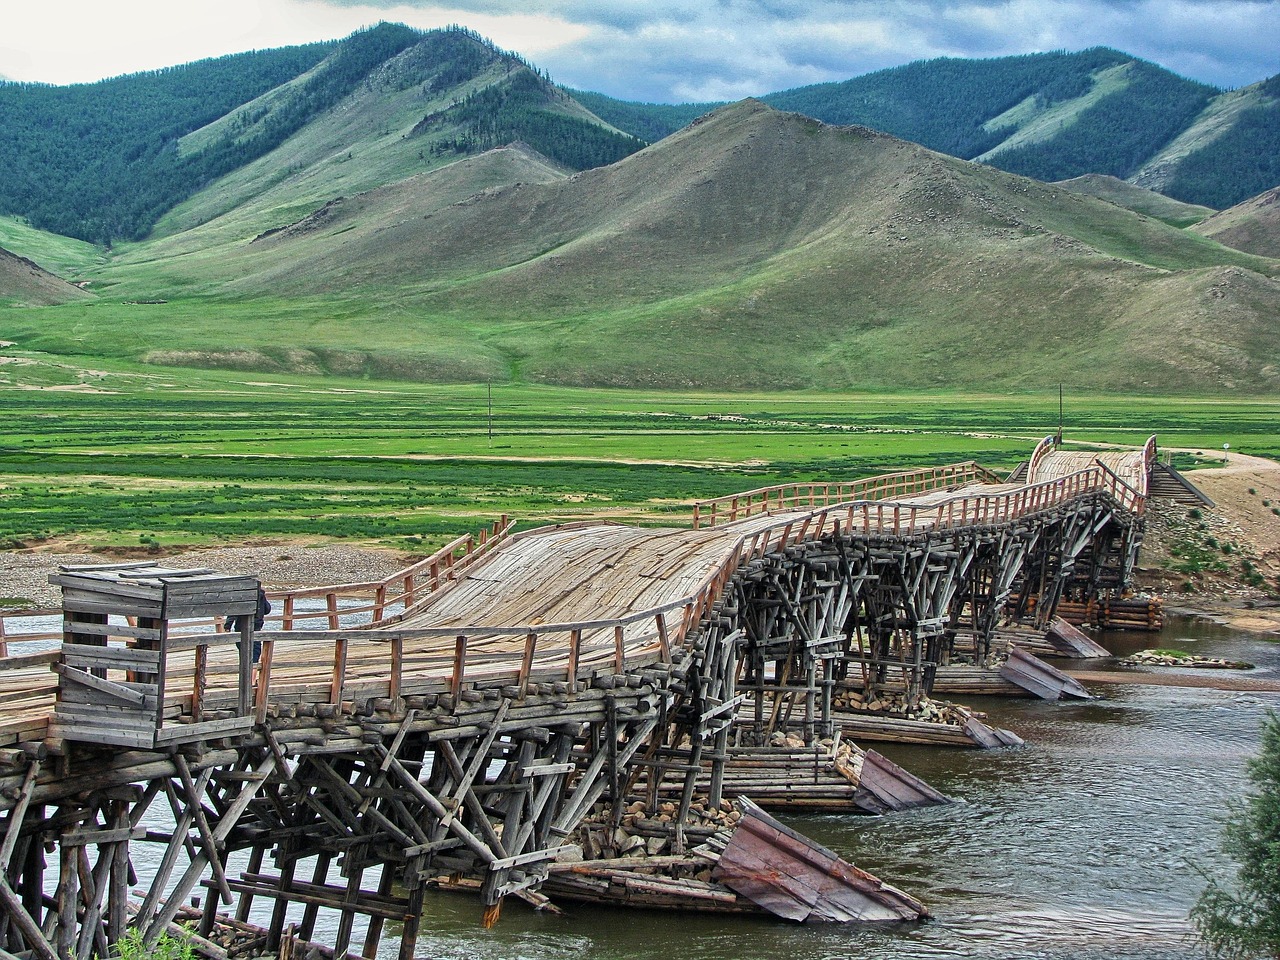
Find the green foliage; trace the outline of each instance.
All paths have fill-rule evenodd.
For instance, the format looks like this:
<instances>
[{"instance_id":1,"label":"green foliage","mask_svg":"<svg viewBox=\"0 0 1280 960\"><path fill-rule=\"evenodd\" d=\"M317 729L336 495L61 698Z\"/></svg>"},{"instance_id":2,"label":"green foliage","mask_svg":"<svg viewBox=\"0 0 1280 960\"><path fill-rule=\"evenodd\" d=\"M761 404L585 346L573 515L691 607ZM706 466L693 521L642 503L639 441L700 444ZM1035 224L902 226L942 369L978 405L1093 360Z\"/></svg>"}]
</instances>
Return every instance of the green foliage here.
<instances>
[{"instance_id":1,"label":"green foliage","mask_svg":"<svg viewBox=\"0 0 1280 960\"><path fill-rule=\"evenodd\" d=\"M428 117L414 129L415 135L455 125L461 132L433 144L433 151L473 154L521 140L543 155L578 171L615 162L646 145L635 137L616 133L588 120L547 109L556 98L565 96L544 78L526 68L512 72L505 81L468 94L464 100L446 110Z\"/></svg>"},{"instance_id":2,"label":"green foliage","mask_svg":"<svg viewBox=\"0 0 1280 960\"><path fill-rule=\"evenodd\" d=\"M615 127L649 143L656 142L684 127L723 104L714 102L677 104L640 103L618 100L602 94L565 88L565 92L594 115Z\"/></svg>"},{"instance_id":3,"label":"green foliage","mask_svg":"<svg viewBox=\"0 0 1280 960\"><path fill-rule=\"evenodd\" d=\"M130 928L115 945L115 954L118 960L194 960L195 955L193 945L189 938L173 935L164 931L150 947L144 944L141 931Z\"/></svg>"},{"instance_id":4,"label":"green foliage","mask_svg":"<svg viewBox=\"0 0 1280 960\"><path fill-rule=\"evenodd\" d=\"M1226 828L1223 849L1236 863L1238 869L1234 889L1211 880L1191 913L1192 921L1212 956L1234 959L1280 956L1280 716L1271 710L1264 721L1259 755L1249 762L1249 777L1254 787L1242 805L1235 807Z\"/></svg>"},{"instance_id":5,"label":"green foliage","mask_svg":"<svg viewBox=\"0 0 1280 960\"><path fill-rule=\"evenodd\" d=\"M1121 90L1106 96L1083 112L1059 134L1046 141L998 153L990 161L1003 170L1047 181L1063 180L1091 173L1103 173L1123 179L1131 175L1149 158L1190 124L1218 90L1189 80L1142 61L1135 61L1130 68L1129 83ZM1221 206L1201 195L1177 197L1186 201Z\"/></svg>"},{"instance_id":6,"label":"green foliage","mask_svg":"<svg viewBox=\"0 0 1280 960\"><path fill-rule=\"evenodd\" d=\"M1230 207L1280 184L1280 101L1245 110L1230 128L1210 143L1185 158L1176 168L1176 174L1163 191L1172 197L1220 208ZM1280 88L1278 76L1267 82L1274 88ZM1280 96L1280 89L1271 95Z\"/></svg>"},{"instance_id":7,"label":"green foliage","mask_svg":"<svg viewBox=\"0 0 1280 960\"><path fill-rule=\"evenodd\" d=\"M917 62L869 74L848 81L799 88L762 98L776 108L801 112L830 123L866 125L955 156L969 159L995 147L1009 135L1009 129L984 129L987 122L1032 97L1041 105L1050 105L1077 97L1089 90L1094 72L1129 61L1127 55L1103 47L1076 53L1059 52L979 60L942 58Z\"/></svg>"},{"instance_id":8,"label":"green foliage","mask_svg":"<svg viewBox=\"0 0 1280 960\"><path fill-rule=\"evenodd\" d=\"M995 469L1011 469L1057 423L1057 395L723 394L494 386L494 440L488 438L488 392L485 385L430 385L274 374L267 383L232 371L161 370L94 359L88 377L65 361L5 366L27 389L3 389L7 428L0 443L0 544L11 548L52 536L148 552L185 543L241 541L259 537L373 540L403 546L437 545L506 513L530 524L602 516L654 522L688 521L688 502L782 482L825 481L973 459ZM1154 429L1168 445L1212 447L1223 433L1251 449L1279 449L1277 402L1090 397L1069 407L1072 439L1140 445ZM45 389L88 382L104 392Z\"/></svg>"},{"instance_id":9,"label":"green foliage","mask_svg":"<svg viewBox=\"0 0 1280 960\"><path fill-rule=\"evenodd\" d=\"M35 227L97 243L143 238L161 215L217 177L267 153L366 79L370 70L419 40L422 34L404 26L382 24L335 44L317 44L237 55L86 85L63 87L28 84L0 84L0 165L11 173L0 181L0 211L24 215ZM323 57L325 62L247 138L221 140L207 149L187 156L178 153L178 139L314 67Z\"/></svg>"},{"instance_id":10,"label":"green foliage","mask_svg":"<svg viewBox=\"0 0 1280 960\"><path fill-rule=\"evenodd\" d=\"M201 184L193 167L184 180L176 149L177 139L312 67L331 49L326 43L306 46L234 55L90 84L64 87L18 83L0 83L0 166L7 174L0 178L0 211L23 215L36 227L97 243L144 234L160 211L188 195Z\"/></svg>"}]
</instances>

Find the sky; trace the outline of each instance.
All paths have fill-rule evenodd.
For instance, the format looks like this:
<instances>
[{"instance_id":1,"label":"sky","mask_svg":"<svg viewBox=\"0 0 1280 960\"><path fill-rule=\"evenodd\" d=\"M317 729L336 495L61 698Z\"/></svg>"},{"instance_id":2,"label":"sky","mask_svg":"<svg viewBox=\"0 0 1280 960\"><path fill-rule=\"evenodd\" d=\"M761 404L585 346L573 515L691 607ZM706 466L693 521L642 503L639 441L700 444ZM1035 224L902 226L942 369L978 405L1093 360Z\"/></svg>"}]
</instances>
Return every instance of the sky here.
<instances>
[{"instance_id":1,"label":"sky","mask_svg":"<svg viewBox=\"0 0 1280 960\"><path fill-rule=\"evenodd\" d=\"M934 57L986 57L1109 46L1152 61L1185 76L1224 88L1243 86L1280 73L1280 0L755 0L389 0L0 0L0 78L58 84L79 83L237 52L340 38L383 19L425 29L457 24L467 26L544 69L560 84L631 100L671 102L735 100L819 82L843 80L878 69Z\"/></svg>"}]
</instances>

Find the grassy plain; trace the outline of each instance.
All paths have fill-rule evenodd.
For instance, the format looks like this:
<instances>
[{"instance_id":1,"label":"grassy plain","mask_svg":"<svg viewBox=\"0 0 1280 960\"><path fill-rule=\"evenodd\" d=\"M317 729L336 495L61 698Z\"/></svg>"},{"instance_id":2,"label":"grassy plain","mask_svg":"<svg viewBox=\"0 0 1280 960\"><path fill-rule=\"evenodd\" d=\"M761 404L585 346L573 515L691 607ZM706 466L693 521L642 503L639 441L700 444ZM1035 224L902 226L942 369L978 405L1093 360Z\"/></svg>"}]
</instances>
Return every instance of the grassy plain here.
<instances>
[{"instance_id":1,"label":"grassy plain","mask_svg":"<svg viewBox=\"0 0 1280 960\"><path fill-rule=\"evenodd\" d=\"M0 445L0 545L148 547L271 539L353 539L412 549L429 547L508 513L528 524L593 515L660 523L686 517L689 501L778 482L848 479L890 470L974 459L992 468L1010 468L1057 425L1058 394L714 394L499 385L484 384L448 385L153 367L109 358L84 361L10 349L0 352L0 409L6 426ZM1067 437L1081 442L1139 444L1153 431L1164 445L1220 452L1225 442L1238 451L1280 457L1280 400L1066 396Z\"/></svg>"}]
</instances>

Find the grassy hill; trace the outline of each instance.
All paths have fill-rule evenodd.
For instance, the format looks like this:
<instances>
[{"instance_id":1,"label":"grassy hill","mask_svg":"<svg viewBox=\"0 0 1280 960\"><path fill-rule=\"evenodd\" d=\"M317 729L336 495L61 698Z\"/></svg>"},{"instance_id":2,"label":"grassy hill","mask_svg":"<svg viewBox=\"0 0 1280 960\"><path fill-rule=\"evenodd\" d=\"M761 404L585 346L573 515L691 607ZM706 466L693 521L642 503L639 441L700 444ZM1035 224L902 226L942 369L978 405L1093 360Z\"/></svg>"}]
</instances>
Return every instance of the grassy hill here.
<instances>
[{"instance_id":1,"label":"grassy hill","mask_svg":"<svg viewBox=\"0 0 1280 960\"><path fill-rule=\"evenodd\" d=\"M515 55L501 51L476 34L458 28L423 33L401 25L383 24L334 43L247 54L73 88L0 83L0 167L11 174L0 181L0 211L24 216L36 226L111 245L176 234L272 195L266 203L296 215L336 195L363 191L520 139L567 168L577 169L613 161L641 147L639 140L606 126Z\"/></svg>"},{"instance_id":2,"label":"grassy hill","mask_svg":"<svg viewBox=\"0 0 1280 960\"><path fill-rule=\"evenodd\" d=\"M1186 227L1200 222L1216 213L1212 208L1185 203L1165 196L1152 190L1109 176L1098 174L1088 174L1083 176L1059 182L1055 185L1071 191L1109 201L1130 210L1162 221L1174 227Z\"/></svg>"},{"instance_id":3,"label":"grassy hill","mask_svg":"<svg viewBox=\"0 0 1280 960\"><path fill-rule=\"evenodd\" d=\"M781 91L761 98L772 106L834 123L870 126L939 151L1051 182L1097 173L1127 180L1191 203L1221 209L1280 183L1280 77L1239 91L1225 92L1191 81L1119 51L1097 48L1075 53L1051 53L978 60L941 58L879 71L843 81ZM671 133L719 104L636 104L575 92L600 118L652 141Z\"/></svg>"},{"instance_id":4,"label":"grassy hill","mask_svg":"<svg viewBox=\"0 0 1280 960\"><path fill-rule=\"evenodd\" d=\"M17 256L0 247L0 302L23 306L45 306L87 299L89 295L74 285L46 271L28 259Z\"/></svg>"},{"instance_id":5,"label":"grassy hill","mask_svg":"<svg viewBox=\"0 0 1280 960\"><path fill-rule=\"evenodd\" d=\"M1280 389L1280 328L1280 262L1249 255L1105 201L949 157L868 129L835 127L749 101L729 107L618 163L568 176L527 149L500 151L270 223L282 230L235 233L219 225L241 211L123 253L96 272L104 300L32 315L0 310L0 336L46 352L94 352L158 362L442 380L490 378L579 385L730 389L991 387L1035 389L1065 381L1077 388L1179 392ZM261 211L269 190L243 208Z\"/></svg>"},{"instance_id":6,"label":"grassy hill","mask_svg":"<svg viewBox=\"0 0 1280 960\"><path fill-rule=\"evenodd\" d=\"M1195 232L1237 249L1267 257L1280 258L1280 186L1221 212L1195 226Z\"/></svg>"}]
</instances>

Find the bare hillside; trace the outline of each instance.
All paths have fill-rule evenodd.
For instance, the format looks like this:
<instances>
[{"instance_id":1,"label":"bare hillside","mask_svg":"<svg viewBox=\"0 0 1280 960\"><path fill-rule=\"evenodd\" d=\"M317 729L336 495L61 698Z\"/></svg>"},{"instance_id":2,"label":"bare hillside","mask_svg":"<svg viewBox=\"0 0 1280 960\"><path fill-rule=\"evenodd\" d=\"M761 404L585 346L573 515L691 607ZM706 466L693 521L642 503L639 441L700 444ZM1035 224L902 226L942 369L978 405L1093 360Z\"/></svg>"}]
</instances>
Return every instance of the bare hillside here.
<instances>
[{"instance_id":1,"label":"bare hillside","mask_svg":"<svg viewBox=\"0 0 1280 960\"><path fill-rule=\"evenodd\" d=\"M280 241L272 257L255 257L231 286L242 296L265 290L338 291L413 286L425 310L439 316L485 314L513 321L546 321L535 341L507 327L499 337L515 341L535 378L573 382L833 386L851 383L925 386L984 382L996 357L1013 386L1071 375L1080 383L1124 389L1135 385L1210 388L1245 383L1268 389L1280 384L1280 373L1267 358L1280 355L1280 333L1269 320L1280 308L1280 288L1270 277L1280 264L1244 255L1103 201L944 156L864 128L839 128L748 102L722 110L623 162L552 182L510 184L430 212L343 237L341 247ZM697 344L693 354L663 344Z\"/></svg>"},{"instance_id":2,"label":"bare hillside","mask_svg":"<svg viewBox=\"0 0 1280 960\"><path fill-rule=\"evenodd\" d=\"M72 284L45 270L29 259L17 256L0 247L0 302L34 306L45 306L92 298L89 294Z\"/></svg>"},{"instance_id":3,"label":"bare hillside","mask_svg":"<svg viewBox=\"0 0 1280 960\"><path fill-rule=\"evenodd\" d=\"M1233 248L1262 256L1280 258L1280 186L1219 213L1197 225L1194 231Z\"/></svg>"},{"instance_id":4,"label":"bare hillside","mask_svg":"<svg viewBox=\"0 0 1280 960\"><path fill-rule=\"evenodd\" d=\"M1197 223L1213 215L1215 211L1211 208L1199 205L1184 203L1144 187L1140 187L1114 177L1097 174L1089 174L1055 184L1067 190L1109 201L1127 209L1158 219L1173 226L1184 227Z\"/></svg>"}]
</instances>

